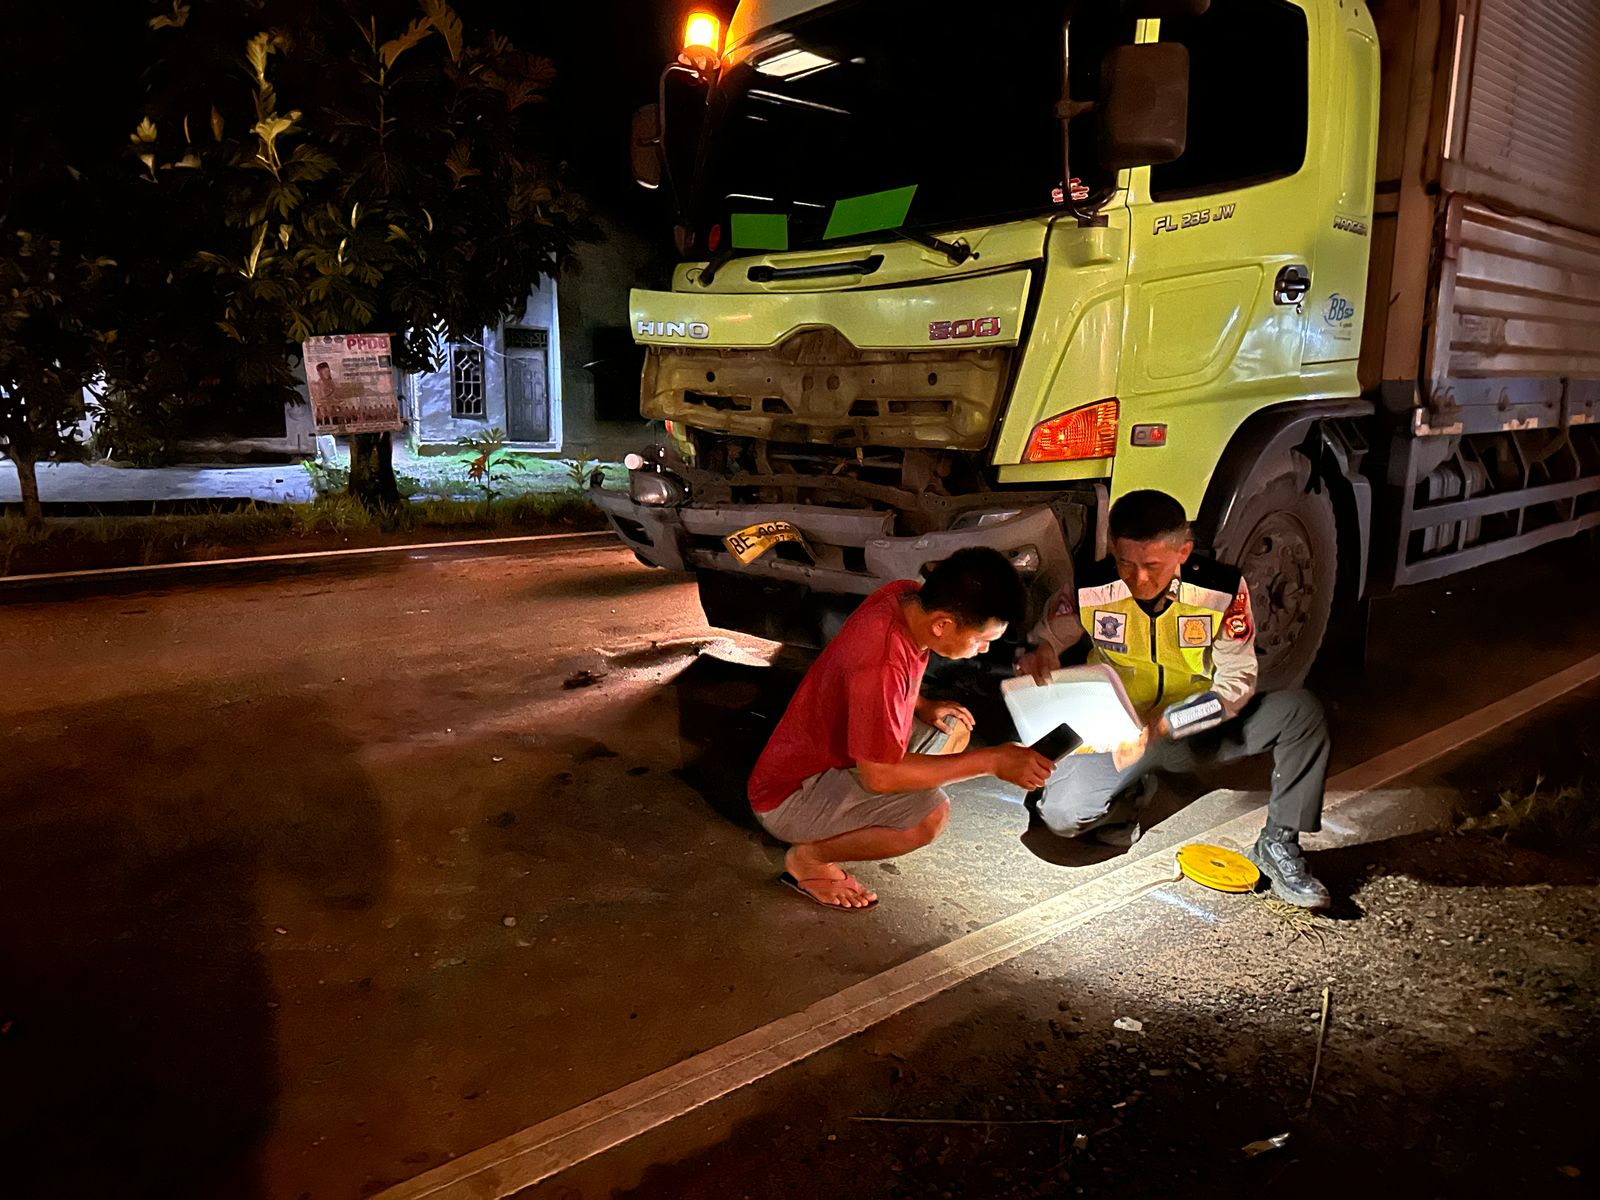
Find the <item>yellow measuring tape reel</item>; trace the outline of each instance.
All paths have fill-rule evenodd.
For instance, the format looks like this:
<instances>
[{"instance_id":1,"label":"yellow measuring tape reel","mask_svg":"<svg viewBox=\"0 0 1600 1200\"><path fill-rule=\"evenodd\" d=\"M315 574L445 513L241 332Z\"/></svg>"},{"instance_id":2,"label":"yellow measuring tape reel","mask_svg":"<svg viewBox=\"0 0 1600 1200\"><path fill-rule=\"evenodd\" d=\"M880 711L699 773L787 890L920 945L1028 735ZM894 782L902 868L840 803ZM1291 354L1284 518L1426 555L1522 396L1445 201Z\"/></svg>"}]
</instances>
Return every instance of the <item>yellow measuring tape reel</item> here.
<instances>
[{"instance_id":1,"label":"yellow measuring tape reel","mask_svg":"<svg viewBox=\"0 0 1600 1200\"><path fill-rule=\"evenodd\" d=\"M1219 846L1207 844L1190 844L1179 849L1176 854L1177 867L1181 874L1211 889L1231 893L1243 893L1252 891L1259 881L1260 871L1246 856Z\"/></svg>"}]
</instances>

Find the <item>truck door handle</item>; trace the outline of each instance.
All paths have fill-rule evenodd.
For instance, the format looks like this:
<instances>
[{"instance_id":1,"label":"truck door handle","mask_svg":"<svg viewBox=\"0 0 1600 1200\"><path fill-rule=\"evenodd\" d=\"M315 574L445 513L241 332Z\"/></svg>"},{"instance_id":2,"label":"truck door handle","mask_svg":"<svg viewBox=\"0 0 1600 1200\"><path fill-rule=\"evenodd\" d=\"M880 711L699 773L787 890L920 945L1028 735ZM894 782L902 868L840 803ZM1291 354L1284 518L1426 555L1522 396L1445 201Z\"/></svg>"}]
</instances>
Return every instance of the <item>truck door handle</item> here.
<instances>
[{"instance_id":1,"label":"truck door handle","mask_svg":"<svg viewBox=\"0 0 1600 1200\"><path fill-rule=\"evenodd\" d=\"M1292 264L1282 268L1276 276L1274 294L1275 303L1282 305L1298 305L1308 295L1311 285L1311 278L1308 270L1304 265Z\"/></svg>"}]
</instances>

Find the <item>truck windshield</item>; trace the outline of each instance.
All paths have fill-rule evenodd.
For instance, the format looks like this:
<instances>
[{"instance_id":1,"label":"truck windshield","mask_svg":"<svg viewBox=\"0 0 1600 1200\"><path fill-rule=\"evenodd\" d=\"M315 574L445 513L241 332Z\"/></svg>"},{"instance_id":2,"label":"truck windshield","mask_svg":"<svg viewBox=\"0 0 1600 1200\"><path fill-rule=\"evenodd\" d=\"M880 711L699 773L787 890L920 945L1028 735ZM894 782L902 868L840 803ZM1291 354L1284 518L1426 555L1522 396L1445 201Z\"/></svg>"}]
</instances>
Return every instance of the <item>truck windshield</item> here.
<instances>
[{"instance_id":1,"label":"truck windshield","mask_svg":"<svg viewBox=\"0 0 1600 1200\"><path fill-rule=\"evenodd\" d=\"M1068 5L1042 2L962 4L878 0L871 3L836 4L760 34L732 52L709 96L679 91L668 101L667 138L675 185L702 249L706 233L738 212L786 217L788 246L822 241L836 201L915 186L903 225L924 229L966 225L1049 210L1063 203L1062 131L1054 109L1061 96ZM1109 30L1102 25L1093 50L1074 33L1074 53L1084 44L1083 63L1073 61L1074 96L1091 95ZM697 102L706 105L699 114L685 110Z\"/></svg>"}]
</instances>

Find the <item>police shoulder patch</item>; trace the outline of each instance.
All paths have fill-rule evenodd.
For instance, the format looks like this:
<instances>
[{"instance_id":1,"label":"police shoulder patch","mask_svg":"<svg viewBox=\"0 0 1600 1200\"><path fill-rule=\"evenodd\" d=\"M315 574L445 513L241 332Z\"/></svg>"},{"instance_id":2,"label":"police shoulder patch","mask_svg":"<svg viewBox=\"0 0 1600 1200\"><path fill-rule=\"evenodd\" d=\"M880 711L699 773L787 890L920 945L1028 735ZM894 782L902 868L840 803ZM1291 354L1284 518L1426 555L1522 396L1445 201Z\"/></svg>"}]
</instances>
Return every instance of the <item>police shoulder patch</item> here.
<instances>
[{"instance_id":1,"label":"police shoulder patch","mask_svg":"<svg viewBox=\"0 0 1600 1200\"><path fill-rule=\"evenodd\" d=\"M1224 635L1230 640L1236 642L1246 642L1254 637L1253 615L1247 586L1241 579L1232 602L1224 614L1222 627Z\"/></svg>"}]
</instances>

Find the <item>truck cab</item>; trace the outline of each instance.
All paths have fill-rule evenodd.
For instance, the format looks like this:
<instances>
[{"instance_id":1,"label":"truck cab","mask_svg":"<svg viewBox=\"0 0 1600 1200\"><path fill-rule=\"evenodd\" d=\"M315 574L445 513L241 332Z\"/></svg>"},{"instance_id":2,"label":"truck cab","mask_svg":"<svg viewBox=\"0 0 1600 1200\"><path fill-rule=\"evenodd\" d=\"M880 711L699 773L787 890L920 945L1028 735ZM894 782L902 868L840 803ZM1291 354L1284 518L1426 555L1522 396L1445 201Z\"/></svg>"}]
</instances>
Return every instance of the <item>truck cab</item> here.
<instances>
[{"instance_id":1,"label":"truck cab","mask_svg":"<svg viewBox=\"0 0 1600 1200\"><path fill-rule=\"evenodd\" d=\"M595 492L622 538L649 564L695 572L711 623L815 646L862 595L972 544L1010 554L1041 604L1071 576L1073 557L1104 555L1106 508L1122 492L1155 486L1183 501L1206 548L1243 569L1256 598L1263 677L1270 687L1304 677L1338 601L1367 592L1376 491L1394 490L1395 437L1415 434L1383 414L1377 384L1410 384L1419 405L1426 329L1397 381L1363 378L1363 333L1395 341L1386 294L1397 244L1386 240L1381 273L1371 263L1377 213L1382 57L1375 19L1360 0L1143 0L990 6L976 19L968 5L745 0L714 45L688 46L634 126L639 175L671 198L682 262L669 290L632 293L634 335L647 349L641 409L666 435L636 458L628 493ZM1392 121L1397 146L1425 140L1458 101L1431 77ZM1410 57L1421 60L1418 16L1394 17ZM1427 504L1425 477L1402 481L1396 505ZM1427 4L1438 24L1437 73L1444 70L1448 22ZM1384 313L1368 323L1371 286Z\"/></svg>"}]
</instances>

